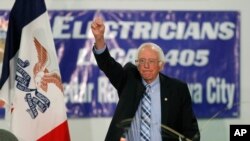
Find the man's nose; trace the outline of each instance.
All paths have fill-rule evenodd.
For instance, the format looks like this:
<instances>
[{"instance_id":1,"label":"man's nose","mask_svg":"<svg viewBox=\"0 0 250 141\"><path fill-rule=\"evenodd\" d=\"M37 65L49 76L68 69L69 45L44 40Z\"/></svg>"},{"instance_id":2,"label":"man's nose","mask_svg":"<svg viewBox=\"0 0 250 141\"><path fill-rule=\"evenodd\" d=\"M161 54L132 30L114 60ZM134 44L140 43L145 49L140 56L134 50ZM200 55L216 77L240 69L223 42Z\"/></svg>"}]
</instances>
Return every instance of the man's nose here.
<instances>
[{"instance_id":1,"label":"man's nose","mask_svg":"<svg viewBox=\"0 0 250 141\"><path fill-rule=\"evenodd\" d=\"M144 68L149 68L150 67L149 62L145 62L144 64Z\"/></svg>"}]
</instances>

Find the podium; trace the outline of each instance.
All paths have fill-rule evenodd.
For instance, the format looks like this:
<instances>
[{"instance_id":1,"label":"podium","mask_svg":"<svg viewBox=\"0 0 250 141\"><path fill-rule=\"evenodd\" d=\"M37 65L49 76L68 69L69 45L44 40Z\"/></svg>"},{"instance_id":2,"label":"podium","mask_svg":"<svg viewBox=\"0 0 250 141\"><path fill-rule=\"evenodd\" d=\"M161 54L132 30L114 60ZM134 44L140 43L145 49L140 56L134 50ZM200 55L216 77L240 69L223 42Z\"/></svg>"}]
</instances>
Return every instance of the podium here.
<instances>
[{"instance_id":1,"label":"podium","mask_svg":"<svg viewBox=\"0 0 250 141\"><path fill-rule=\"evenodd\" d=\"M182 134L178 132L170 127L165 125L161 125L161 132L163 140L165 138L169 140L187 141L199 141L199 134L197 134L191 139L190 139L186 137ZM126 133L129 130L130 126L131 123L133 119L131 118L123 120L118 124L117 123L117 127L123 129Z\"/></svg>"}]
</instances>

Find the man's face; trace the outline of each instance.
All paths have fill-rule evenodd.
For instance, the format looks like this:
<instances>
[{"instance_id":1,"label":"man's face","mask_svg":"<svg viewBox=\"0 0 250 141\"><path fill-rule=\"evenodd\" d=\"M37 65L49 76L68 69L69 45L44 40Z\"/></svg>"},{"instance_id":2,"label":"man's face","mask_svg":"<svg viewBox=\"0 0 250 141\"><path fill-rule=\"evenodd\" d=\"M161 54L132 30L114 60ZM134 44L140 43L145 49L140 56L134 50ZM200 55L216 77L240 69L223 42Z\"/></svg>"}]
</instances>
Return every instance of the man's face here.
<instances>
[{"instance_id":1,"label":"man's face","mask_svg":"<svg viewBox=\"0 0 250 141\"><path fill-rule=\"evenodd\" d=\"M137 66L138 64L138 69L140 73L140 74L144 80L148 83L150 83L155 80L162 67L162 63L160 63L158 52L153 48L149 47L146 47L141 49L138 55Z\"/></svg>"}]
</instances>

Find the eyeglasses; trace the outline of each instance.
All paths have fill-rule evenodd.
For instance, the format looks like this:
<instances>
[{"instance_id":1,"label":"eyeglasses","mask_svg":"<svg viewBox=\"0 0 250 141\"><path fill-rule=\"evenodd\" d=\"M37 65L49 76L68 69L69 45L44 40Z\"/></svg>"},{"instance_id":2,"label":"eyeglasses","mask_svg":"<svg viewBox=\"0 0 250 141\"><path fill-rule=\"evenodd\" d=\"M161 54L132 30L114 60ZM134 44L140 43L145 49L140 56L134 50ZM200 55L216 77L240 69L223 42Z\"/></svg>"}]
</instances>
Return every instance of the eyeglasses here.
<instances>
[{"instance_id":1,"label":"eyeglasses","mask_svg":"<svg viewBox=\"0 0 250 141\"><path fill-rule=\"evenodd\" d=\"M135 63L138 65L142 65L149 64L150 66L154 66L158 65L159 62L162 62L156 59L150 59L140 58L142 59L135 60Z\"/></svg>"}]
</instances>

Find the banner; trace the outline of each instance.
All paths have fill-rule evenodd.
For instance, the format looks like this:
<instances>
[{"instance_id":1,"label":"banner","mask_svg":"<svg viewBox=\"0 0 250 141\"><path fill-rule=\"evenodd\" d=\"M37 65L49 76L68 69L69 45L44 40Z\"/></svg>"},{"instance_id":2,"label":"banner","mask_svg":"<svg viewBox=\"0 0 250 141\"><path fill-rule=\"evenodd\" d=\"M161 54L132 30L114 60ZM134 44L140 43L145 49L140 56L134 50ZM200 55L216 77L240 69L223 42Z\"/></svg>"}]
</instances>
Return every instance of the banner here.
<instances>
[{"instance_id":1,"label":"banner","mask_svg":"<svg viewBox=\"0 0 250 141\"><path fill-rule=\"evenodd\" d=\"M129 61L134 62L134 59L137 47L144 42L153 42L159 45L164 51L167 63L163 71L166 75L180 79L188 83L192 98L194 110L198 118L209 118L216 115L217 118L236 118L240 116L240 17L240 13L236 11L140 11L118 10L97 11L93 10L80 11L61 11L50 11L49 13L59 61L62 79L65 91L68 117L72 118L103 117L112 117L118 99L116 91L103 73L97 66L92 51L92 47L94 43L94 39L90 29L90 24L95 16L101 16L105 19L106 29L105 38L111 54L117 61L123 64ZM4 15L5 11L0 11L0 14Z\"/></svg>"}]
</instances>

